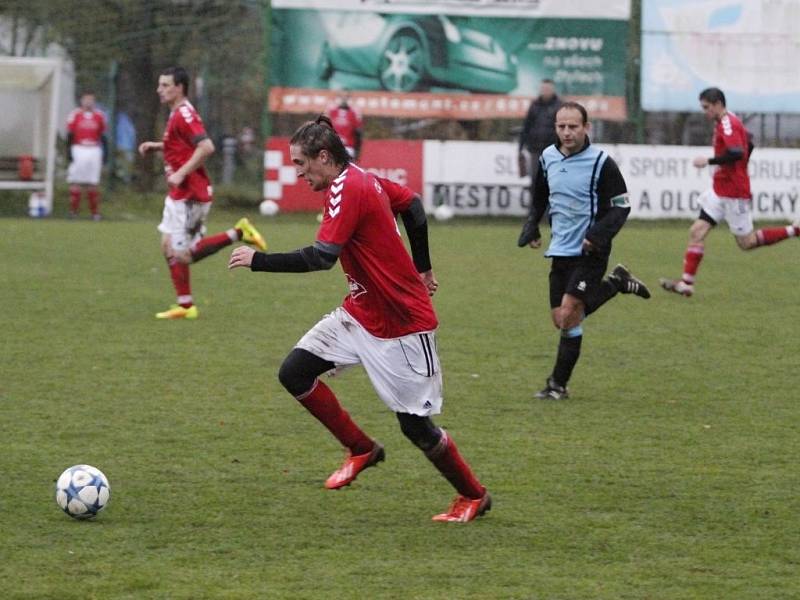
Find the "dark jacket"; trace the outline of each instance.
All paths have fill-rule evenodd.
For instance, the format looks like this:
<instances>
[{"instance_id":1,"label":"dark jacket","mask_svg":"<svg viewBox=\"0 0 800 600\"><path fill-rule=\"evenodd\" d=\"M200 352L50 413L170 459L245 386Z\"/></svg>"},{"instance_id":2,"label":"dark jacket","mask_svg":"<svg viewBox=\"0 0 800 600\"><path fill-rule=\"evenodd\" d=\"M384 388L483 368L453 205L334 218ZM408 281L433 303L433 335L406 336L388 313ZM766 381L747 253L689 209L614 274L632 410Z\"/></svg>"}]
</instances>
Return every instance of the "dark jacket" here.
<instances>
[{"instance_id":1,"label":"dark jacket","mask_svg":"<svg viewBox=\"0 0 800 600\"><path fill-rule=\"evenodd\" d=\"M562 103L561 99L557 96L552 97L549 101L544 101L539 95L531 104L525 117L520 135L519 144L520 151L524 148L530 152L539 155L544 148L558 142L554 124L556 114Z\"/></svg>"}]
</instances>

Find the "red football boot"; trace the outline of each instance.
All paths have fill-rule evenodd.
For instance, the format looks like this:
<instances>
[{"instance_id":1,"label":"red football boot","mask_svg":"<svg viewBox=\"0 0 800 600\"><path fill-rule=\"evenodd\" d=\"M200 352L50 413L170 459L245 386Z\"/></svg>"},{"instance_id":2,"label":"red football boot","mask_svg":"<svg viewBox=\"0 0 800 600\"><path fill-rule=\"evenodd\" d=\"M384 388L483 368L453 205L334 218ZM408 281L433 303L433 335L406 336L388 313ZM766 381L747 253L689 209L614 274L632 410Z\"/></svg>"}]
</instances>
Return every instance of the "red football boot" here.
<instances>
[{"instance_id":1,"label":"red football boot","mask_svg":"<svg viewBox=\"0 0 800 600\"><path fill-rule=\"evenodd\" d=\"M380 443L375 442L372 450L368 453L355 456L348 452L348 455L341 467L337 470L326 480L324 485L328 489L337 489L348 485L354 481L360 472L367 468L375 465L385 459L385 453L384 448Z\"/></svg>"},{"instance_id":2,"label":"red football boot","mask_svg":"<svg viewBox=\"0 0 800 600\"><path fill-rule=\"evenodd\" d=\"M442 522L468 522L482 515L491 509L492 504L492 500L490 495L487 490L481 498L476 499L472 499L459 495L457 495L447 512L433 516L431 520Z\"/></svg>"}]
</instances>

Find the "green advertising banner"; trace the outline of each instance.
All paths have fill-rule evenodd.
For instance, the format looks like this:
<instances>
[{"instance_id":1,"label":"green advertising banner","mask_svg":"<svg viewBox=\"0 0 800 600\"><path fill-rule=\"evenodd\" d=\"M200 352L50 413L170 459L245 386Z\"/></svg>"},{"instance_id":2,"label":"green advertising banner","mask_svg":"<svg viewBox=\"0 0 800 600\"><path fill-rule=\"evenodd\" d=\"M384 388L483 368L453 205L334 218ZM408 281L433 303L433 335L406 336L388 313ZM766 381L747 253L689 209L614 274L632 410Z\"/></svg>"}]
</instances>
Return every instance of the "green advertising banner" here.
<instances>
[{"instance_id":1,"label":"green advertising banner","mask_svg":"<svg viewBox=\"0 0 800 600\"><path fill-rule=\"evenodd\" d=\"M343 90L348 90L352 103L365 114L411 117L448 117L467 119L523 116L543 77L554 80L560 95L584 102L594 118L625 119L625 82L628 24L624 19L520 17L488 16L461 11L454 15L363 10L322 10L310 8L277 8L286 3L274 3L272 36L270 109L277 112L313 112L324 109Z\"/></svg>"}]
</instances>

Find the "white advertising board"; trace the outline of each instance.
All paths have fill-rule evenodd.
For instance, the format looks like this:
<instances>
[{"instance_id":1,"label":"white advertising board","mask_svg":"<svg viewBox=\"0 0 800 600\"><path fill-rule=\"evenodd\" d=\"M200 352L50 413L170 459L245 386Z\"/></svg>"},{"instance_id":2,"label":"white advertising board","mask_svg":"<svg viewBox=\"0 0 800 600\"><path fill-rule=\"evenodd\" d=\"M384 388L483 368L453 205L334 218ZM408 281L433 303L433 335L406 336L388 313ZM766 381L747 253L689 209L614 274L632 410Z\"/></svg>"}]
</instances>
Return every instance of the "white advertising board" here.
<instances>
[{"instance_id":1,"label":"white advertising board","mask_svg":"<svg viewBox=\"0 0 800 600\"><path fill-rule=\"evenodd\" d=\"M800 0L650 0L642 3L642 38L641 93L643 109L653 111L692 111L697 109L699 91L711 86L720 87L727 96L727 105L737 112L799 112L800 83L797 64L800 57L800 37L797 33L800 20Z\"/></svg>"},{"instance_id":2,"label":"white advertising board","mask_svg":"<svg viewBox=\"0 0 800 600\"><path fill-rule=\"evenodd\" d=\"M448 204L460 215L525 216L530 204L529 177L520 178L517 168L517 144L497 142L453 142L425 141L423 155L423 175L426 207L429 211L439 204ZM628 186L632 208L630 219L694 219L699 212L697 197L711 185L711 169L697 169L691 165L695 156L711 156L711 147L705 146L601 145L619 165ZM788 221L800 217L800 149L762 149L756 148L749 163L755 219Z\"/></svg>"}]
</instances>

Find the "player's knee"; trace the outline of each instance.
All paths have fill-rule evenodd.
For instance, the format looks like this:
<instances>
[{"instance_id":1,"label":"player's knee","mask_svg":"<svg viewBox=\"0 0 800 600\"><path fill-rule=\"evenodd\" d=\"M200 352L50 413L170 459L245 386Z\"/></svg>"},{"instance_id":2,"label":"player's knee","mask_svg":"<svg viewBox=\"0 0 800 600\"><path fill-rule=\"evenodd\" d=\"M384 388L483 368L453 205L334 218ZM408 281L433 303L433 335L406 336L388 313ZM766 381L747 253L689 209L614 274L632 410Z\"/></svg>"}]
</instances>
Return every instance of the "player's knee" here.
<instances>
[{"instance_id":1,"label":"player's knee","mask_svg":"<svg viewBox=\"0 0 800 600\"><path fill-rule=\"evenodd\" d=\"M294 348L284 360L279 370L278 377L280 382L287 391L294 396L299 396L309 391L314 384L315 375L311 376L304 367L304 357L301 350Z\"/></svg>"},{"instance_id":2,"label":"player's knee","mask_svg":"<svg viewBox=\"0 0 800 600\"><path fill-rule=\"evenodd\" d=\"M702 243L711 227L711 225L705 221L699 219L689 228L689 242L693 244L698 244Z\"/></svg>"},{"instance_id":3,"label":"player's knee","mask_svg":"<svg viewBox=\"0 0 800 600\"><path fill-rule=\"evenodd\" d=\"M166 259L170 260L169 259L173 257L174 252L172 248L170 238L167 236L163 236L160 245L162 253Z\"/></svg>"},{"instance_id":4,"label":"player's knee","mask_svg":"<svg viewBox=\"0 0 800 600\"><path fill-rule=\"evenodd\" d=\"M582 317L582 312L572 310L564 309L556 316L555 323L558 328L563 331L572 329L580 324Z\"/></svg>"},{"instance_id":5,"label":"player's knee","mask_svg":"<svg viewBox=\"0 0 800 600\"><path fill-rule=\"evenodd\" d=\"M300 396L311 390L318 376L336 367L333 363L300 348L294 348L284 360L279 370L278 377L280 382L289 393L296 397Z\"/></svg>"},{"instance_id":6,"label":"player's knee","mask_svg":"<svg viewBox=\"0 0 800 600\"><path fill-rule=\"evenodd\" d=\"M427 452L434 448L440 441L442 434L441 430L435 426L430 418L406 413L396 413L403 434L416 446L424 452Z\"/></svg>"},{"instance_id":7,"label":"player's knee","mask_svg":"<svg viewBox=\"0 0 800 600\"><path fill-rule=\"evenodd\" d=\"M745 251L753 249L758 246L758 241L757 236L755 232L751 232L750 234L743 236L736 236L736 242L740 249Z\"/></svg>"}]
</instances>

